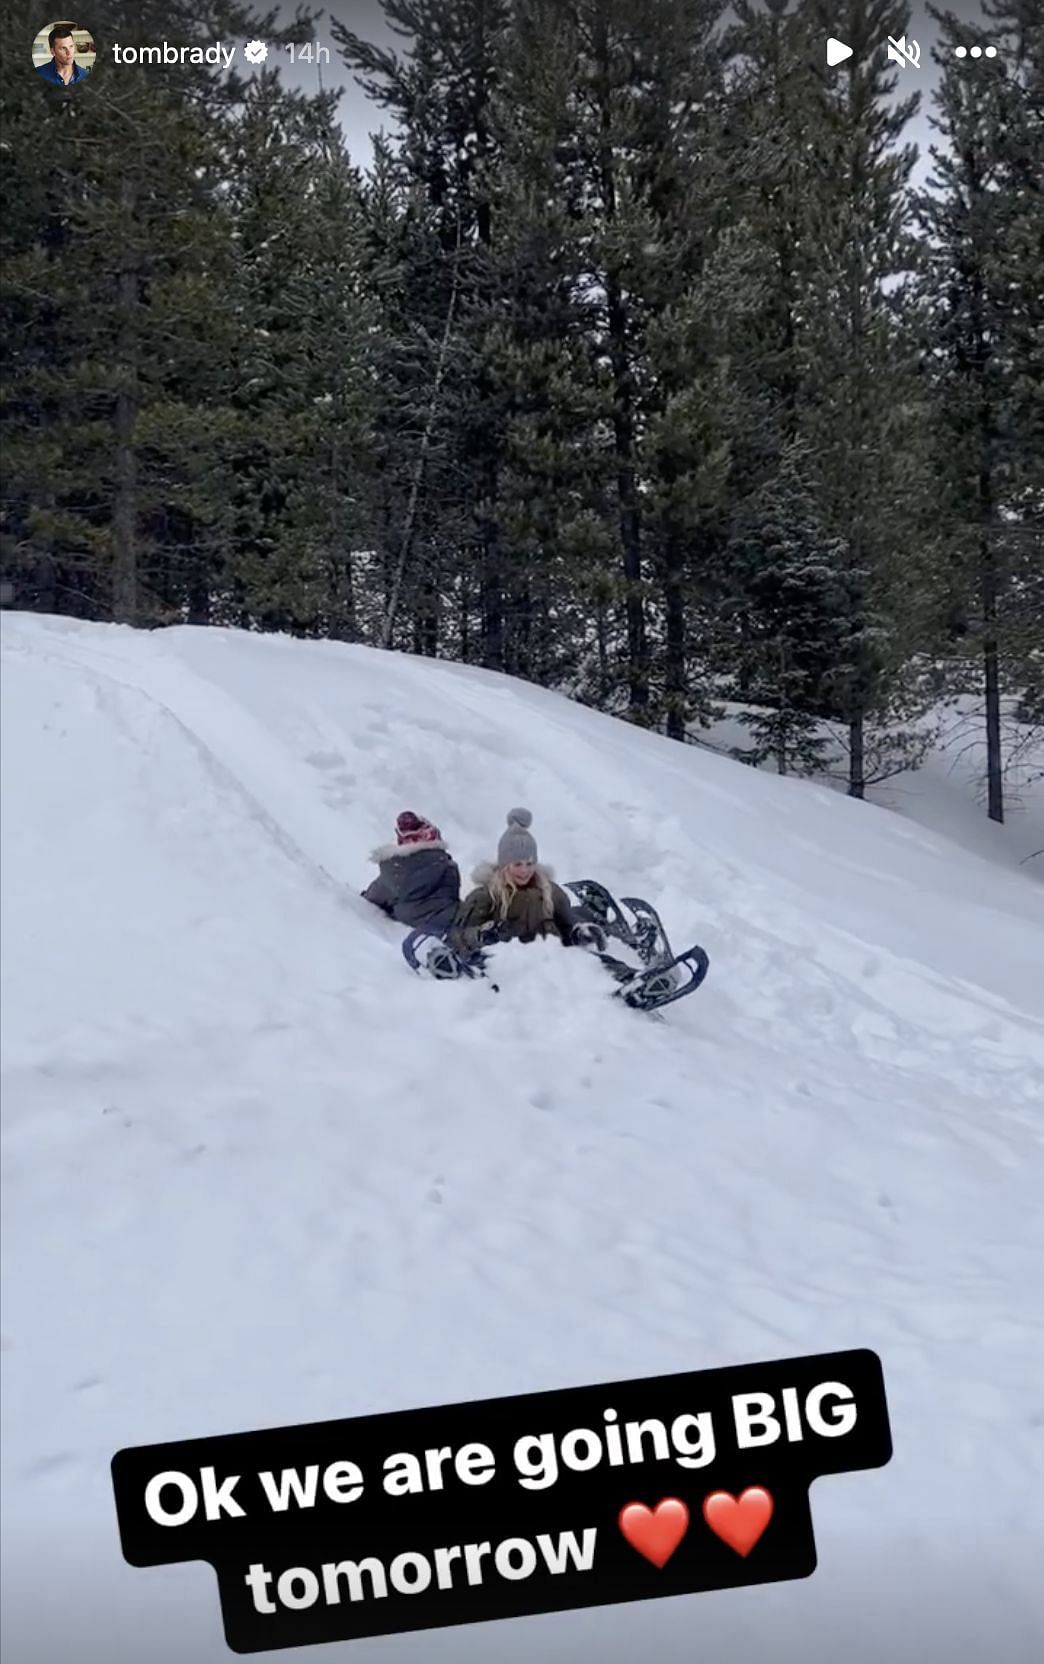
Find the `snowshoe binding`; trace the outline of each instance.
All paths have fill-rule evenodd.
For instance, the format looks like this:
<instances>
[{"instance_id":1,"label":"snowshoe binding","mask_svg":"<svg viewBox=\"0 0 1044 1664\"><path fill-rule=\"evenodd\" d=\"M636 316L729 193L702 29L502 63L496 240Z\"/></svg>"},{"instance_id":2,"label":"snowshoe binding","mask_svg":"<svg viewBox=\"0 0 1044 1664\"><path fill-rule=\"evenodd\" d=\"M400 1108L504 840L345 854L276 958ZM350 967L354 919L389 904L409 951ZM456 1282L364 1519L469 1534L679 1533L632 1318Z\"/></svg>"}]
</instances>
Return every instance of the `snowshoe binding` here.
<instances>
[{"instance_id":1,"label":"snowshoe binding","mask_svg":"<svg viewBox=\"0 0 1044 1664\"><path fill-rule=\"evenodd\" d=\"M674 957L672 948L657 910L644 899L635 897L623 897L620 904L621 908L626 908L633 918L631 930L635 948L644 965L649 966L665 963Z\"/></svg>"},{"instance_id":2,"label":"snowshoe binding","mask_svg":"<svg viewBox=\"0 0 1044 1664\"><path fill-rule=\"evenodd\" d=\"M632 930L611 893L603 885L591 880L582 880L566 884L565 888L576 898L581 921L594 923L602 928L607 935L631 948L636 946Z\"/></svg>"},{"instance_id":3,"label":"snowshoe binding","mask_svg":"<svg viewBox=\"0 0 1044 1664\"><path fill-rule=\"evenodd\" d=\"M629 1007L647 1012L657 1011L695 992L706 977L709 967L709 959L702 947L694 946L664 963L655 965L622 981L616 993Z\"/></svg>"},{"instance_id":4,"label":"snowshoe binding","mask_svg":"<svg viewBox=\"0 0 1044 1664\"><path fill-rule=\"evenodd\" d=\"M485 977L488 957L481 952L466 956L460 953L441 935L426 930L415 930L406 937L402 945L403 955L412 970L419 975L435 980L457 980L461 978Z\"/></svg>"}]
</instances>

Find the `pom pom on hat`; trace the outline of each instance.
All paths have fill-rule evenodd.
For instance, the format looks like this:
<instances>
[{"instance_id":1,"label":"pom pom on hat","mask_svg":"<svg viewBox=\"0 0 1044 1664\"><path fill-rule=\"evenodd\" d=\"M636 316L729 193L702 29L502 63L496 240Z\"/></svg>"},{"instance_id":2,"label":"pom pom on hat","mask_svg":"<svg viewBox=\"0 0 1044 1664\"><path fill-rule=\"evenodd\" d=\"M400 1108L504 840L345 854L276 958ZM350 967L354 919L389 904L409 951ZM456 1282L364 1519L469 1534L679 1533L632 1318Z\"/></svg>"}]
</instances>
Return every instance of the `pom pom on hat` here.
<instances>
[{"instance_id":1,"label":"pom pom on hat","mask_svg":"<svg viewBox=\"0 0 1044 1664\"><path fill-rule=\"evenodd\" d=\"M532 823L532 812L526 808L513 808L507 814L507 829L501 836L498 847L498 866L503 867L519 862L538 862L538 850L536 840L528 830Z\"/></svg>"}]
</instances>

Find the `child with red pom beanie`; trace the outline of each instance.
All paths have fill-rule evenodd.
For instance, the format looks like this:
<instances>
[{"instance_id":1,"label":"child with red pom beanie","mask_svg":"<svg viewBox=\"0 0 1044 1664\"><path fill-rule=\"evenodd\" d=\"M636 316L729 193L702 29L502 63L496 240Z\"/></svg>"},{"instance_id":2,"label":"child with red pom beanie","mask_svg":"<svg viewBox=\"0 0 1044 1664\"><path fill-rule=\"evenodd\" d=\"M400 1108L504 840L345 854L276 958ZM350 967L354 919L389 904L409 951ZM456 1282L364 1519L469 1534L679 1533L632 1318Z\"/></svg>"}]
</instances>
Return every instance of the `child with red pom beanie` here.
<instances>
[{"instance_id":1,"label":"child with red pom beanie","mask_svg":"<svg viewBox=\"0 0 1044 1664\"><path fill-rule=\"evenodd\" d=\"M396 844L383 846L373 851L371 858L379 867L378 875L363 894L365 898L408 929L446 930L454 921L460 898L460 872L442 840L439 828L432 822L410 810L404 810L396 819Z\"/></svg>"}]
</instances>

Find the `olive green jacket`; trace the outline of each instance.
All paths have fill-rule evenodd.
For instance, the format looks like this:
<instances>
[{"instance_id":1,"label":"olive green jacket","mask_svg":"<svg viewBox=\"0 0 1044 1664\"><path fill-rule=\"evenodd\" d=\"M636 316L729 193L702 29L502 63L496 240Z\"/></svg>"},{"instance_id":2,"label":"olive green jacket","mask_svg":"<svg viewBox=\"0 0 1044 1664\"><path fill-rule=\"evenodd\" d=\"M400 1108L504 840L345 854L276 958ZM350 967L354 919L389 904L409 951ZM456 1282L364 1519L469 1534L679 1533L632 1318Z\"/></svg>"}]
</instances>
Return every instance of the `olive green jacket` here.
<instances>
[{"instance_id":1,"label":"olive green jacket","mask_svg":"<svg viewBox=\"0 0 1044 1664\"><path fill-rule=\"evenodd\" d=\"M496 935L500 940L530 942L540 937L555 936L570 946L576 921L569 897L552 879L549 869L538 866L533 881L514 892L505 918L500 915L489 886L495 870L491 865L482 865L472 875L476 886L461 903L452 933L453 938L464 950L473 951L483 939L483 927L497 925ZM550 901L550 916L547 910L548 897Z\"/></svg>"}]
</instances>

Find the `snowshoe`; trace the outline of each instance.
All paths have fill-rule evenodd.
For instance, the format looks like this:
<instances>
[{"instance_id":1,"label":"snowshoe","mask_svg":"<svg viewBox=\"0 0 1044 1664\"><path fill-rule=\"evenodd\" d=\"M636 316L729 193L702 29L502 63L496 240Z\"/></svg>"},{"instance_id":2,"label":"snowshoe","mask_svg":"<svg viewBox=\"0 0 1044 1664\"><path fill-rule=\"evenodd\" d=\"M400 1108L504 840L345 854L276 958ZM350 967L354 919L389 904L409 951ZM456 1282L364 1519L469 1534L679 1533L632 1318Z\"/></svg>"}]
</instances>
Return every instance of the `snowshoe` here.
<instances>
[{"instance_id":1,"label":"snowshoe","mask_svg":"<svg viewBox=\"0 0 1044 1664\"><path fill-rule=\"evenodd\" d=\"M616 993L629 1007L647 1012L656 1011L693 993L703 983L709 968L709 959L704 949L695 945L683 953L623 980Z\"/></svg>"},{"instance_id":2,"label":"snowshoe","mask_svg":"<svg viewBox=\"0 0 1044 1664\"><path fill-rule=\"evenodd\" d=\"M692 993L702 984L709 968L709 959L702 947L694 946L681 954L675 954L657 910L641 897L623 897L618 903L606 888L594 881L587 880L565 885L577 899L582 921L591 920L639 960L638 967L604 950L608 944L582 943L597 954L618 985L614 995L635 1009L653 1012Z\"/></svg>"},{"instance_id":3,"label":"snowshoe","mask_svg":"<svg viewBox=\"0 0 1044 1664\"><path fill-rule=\"evenodd\" d=\"M402 951L407 963L415 973L436 980L456 980L462 978L485 977L488 957L481 952L466 956L459 953L441 935L421 929L411 932L402 943Z\"/></svg>"},{"instance_id":4,"label":"snowshoe","mask_svg":"<svg viewBox=\"0 0 1044 1664\"><path fill-rule=\"evenodd\" d=\"M631 928L611 893L603 885L591 880L583 880L566 884L565 888L576 898L581 919L598 925L611 937L632 948L636 946Z\"/></svg>"},{"instance_id":5,"label":"snowshoe","mask_svg":"<svg viewBox=\"0 0 1044 1664\"><path fill-rule=\"evenodd\" d=\"M674 958L673 951L658 912L651 904L641 898L633 897L622 897L620 906L627 909L633 916L634 921L631 928L635 948L644 965L662 964Z\"/></svg>"},{"instance_id":6,"label":"snowshoe","mask_svg":"<svg viewBox=\"0 0 1044 1664\"><path fill-rule=\"evenodd\" d=\"M595 922L611 937L636 952L643 966L673 959L673 951L656 908L642 898L624 897L619 903L603 885L591 880L582 880L565 886L577 899L581 920Z\"/></svg>"}]
</instances>

